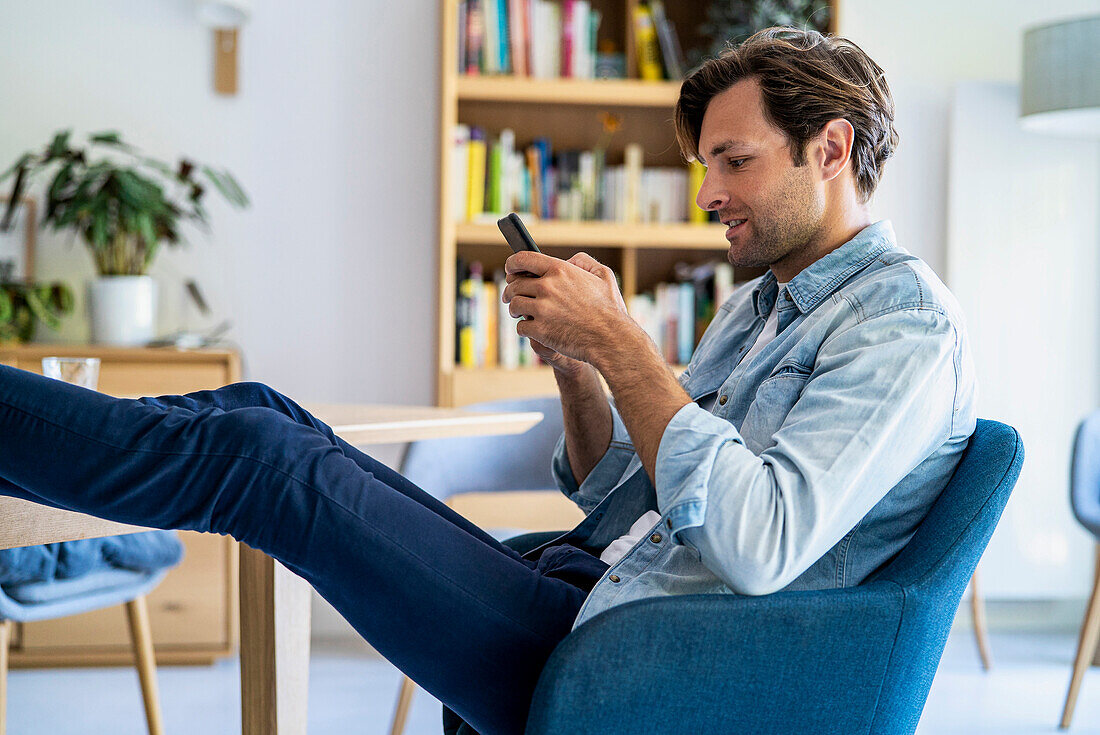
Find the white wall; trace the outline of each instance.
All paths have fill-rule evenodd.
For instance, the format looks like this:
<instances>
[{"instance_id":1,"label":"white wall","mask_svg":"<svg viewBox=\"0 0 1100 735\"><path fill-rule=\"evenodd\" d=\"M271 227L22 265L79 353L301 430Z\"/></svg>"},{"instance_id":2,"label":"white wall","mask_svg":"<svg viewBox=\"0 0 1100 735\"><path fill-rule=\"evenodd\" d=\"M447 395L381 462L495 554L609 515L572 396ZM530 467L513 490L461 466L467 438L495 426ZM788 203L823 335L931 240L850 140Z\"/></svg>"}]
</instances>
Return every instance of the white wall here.
<instances>
[{"instance_id":1,"label":"white wall","mask_svg":"<svg viewBox=\"0 0 1100 735\"><path fill-rule=\"evenodd\" d=\"M242 32L239 96L226 98L212 93L211 32L198 24L192 0L52 0L5 0L0 9L0 158L5 165L24 150L44 145L52 131L71 126L81 133L114 128L149 152L173 160L181 153L231 168L252 197L253 207L242 214L212 200L213 235L196 232L191 246L160 260L153 268L165 291L163 329L177 328L182 278L196 275L219 313L231 316L251 374L295 396L319 399L431 403L434 371L435 235L438 22L434 3L264 0ZM39 274L80 280L91 276L91 263L81 248L53 235L41 240ZM84 321L72 319L64 336L75 341L86 336Z\"/></svg>"},{"instance_id":2,"label":"white wall","mask_svg":"<svg viewBox=\"0 0 1100 735\"><path fill-rule=\"evenodd\" d=\"M1019 481L982 562L982 583L987 595L1001 597L1080 597L1090 590L1094 539L1072 518L1068 495L1070 449L1077 423L1100 404L1100 188L1100 142L1025 132L1019 122L1019 85L1006 82L967 82L958 84L953 105L947 256L951 285L967 315L979 381L979 414L1011 423L1023 436L1026 457Z\"/></svg>"},{"instance_id":3,"label":"white wall","mask_svg":"<svg viewBox=\"0 0 1100 735\"><path fill-rule=\"evenodd\" d=\"M955 82L970 79L1018 82L1021 68L1022 31L1027 26L1100 12L1100 0L923 0L917 3L900 0L840 0L841 33L856 42L884 69L896 101L896 123L901 141L895 158L888 163L873 206L875 217L892 219L901 244L930 263L942 276L945 261L949 108Z\"/></svg>"}]
</instances>

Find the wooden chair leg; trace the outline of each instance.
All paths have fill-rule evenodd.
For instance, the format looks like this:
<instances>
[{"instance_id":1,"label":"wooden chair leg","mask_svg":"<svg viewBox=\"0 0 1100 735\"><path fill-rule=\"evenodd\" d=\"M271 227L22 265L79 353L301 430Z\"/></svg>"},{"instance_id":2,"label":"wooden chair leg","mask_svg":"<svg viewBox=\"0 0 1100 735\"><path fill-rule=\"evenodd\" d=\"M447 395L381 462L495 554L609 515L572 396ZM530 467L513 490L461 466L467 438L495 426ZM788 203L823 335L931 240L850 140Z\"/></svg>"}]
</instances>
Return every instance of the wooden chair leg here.
<instances>
[{"instance_id":1,"label":"wooden chair leg","mask_svg":"<svg viewBox=\"0 0 1100 735\"><path fill-rule=\"evenodd\" d=\"M390 735L402 735L405 729L408 712L414 695L416 690L416 684L406 675L403 679L396 706L390 731Z\"/></svg>"},{"instance_id":2,"label":"wooden chair leg","mask_svg":"<svg viewBox=\"0 0 1100 735\"><path fill-rule=\"evenodd\" d=\"M979 588L978 571L976 567L970 582L971 592L971 609L974 632L983 670L989 671L991 666L985 606Z\"/></svg>"},{"instance_id":3,"label":"wooden chair leg","mask_svg":"<svg viewBox=\"0 0 1100 735\"><path fill-rule=\"evenodd\" d=\"M13 625L12 620L2 620L0 624L0 735L5 735L6 731L7 676L8 672L8 655Z\"/></svg>"},{"instance_id":4,"label":"wooden chair leg","mask_svg":"<svg viewBox=\"0 0 1100 735\"><path fill-rule=\"evenodd\" d=\"M126 603L133 650L141 687L149 735L164 735L164 729L156 685L156 666L146 601L143 596Z\"/></svg>"},{"instance_id":5,"label":"wooden chair leg","mask_svg":"<svg viewBox=\"0 0 1100 735\"><path fill-rule=\"evenodd\" d=\"M1097 649L1097 644L1100 639L1100 547L1099 545L1092 592L1081 631L1072 675L1064 706L1060 727L1065 730L1070 724L1083 677Z\"/></svg>"}]
</instances>

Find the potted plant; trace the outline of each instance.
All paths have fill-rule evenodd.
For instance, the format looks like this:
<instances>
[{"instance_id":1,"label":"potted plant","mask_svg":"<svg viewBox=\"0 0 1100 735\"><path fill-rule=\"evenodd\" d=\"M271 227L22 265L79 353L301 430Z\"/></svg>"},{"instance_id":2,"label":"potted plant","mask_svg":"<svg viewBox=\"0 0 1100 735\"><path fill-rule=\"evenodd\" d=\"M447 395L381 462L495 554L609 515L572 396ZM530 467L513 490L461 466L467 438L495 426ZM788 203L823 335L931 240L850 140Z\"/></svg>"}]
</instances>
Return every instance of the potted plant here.
<instances>
[{"instance_id":1,"label":"potted plant","mask_svg":"<svg viewBox=\"0 0 1100 735\"><path fill-rule=\"evenodd\" d=\"M92 255L99 277L89 287L93 342L123 345L141 345L155 338L156 284L146 273L162 244L174 245L181 242L179 222L187 219L205 225L209 222L202 201L208 185L217 190L232 206L247 207L248 198L230 173L184 159L175 167L146 156L122 141L118 133L107 132L90 135L86 148L70 144L71 130L57 133L43 152L24 153L0 178L14 177L9 203L0 219L0 231L9 225L17 203L37 175L49 169L56 170L47 188L42 226L49 224L53 230L70 230L80 235ZM111 153L112 157L101 155L102 150Z\"/></svg>"}]
</instances>

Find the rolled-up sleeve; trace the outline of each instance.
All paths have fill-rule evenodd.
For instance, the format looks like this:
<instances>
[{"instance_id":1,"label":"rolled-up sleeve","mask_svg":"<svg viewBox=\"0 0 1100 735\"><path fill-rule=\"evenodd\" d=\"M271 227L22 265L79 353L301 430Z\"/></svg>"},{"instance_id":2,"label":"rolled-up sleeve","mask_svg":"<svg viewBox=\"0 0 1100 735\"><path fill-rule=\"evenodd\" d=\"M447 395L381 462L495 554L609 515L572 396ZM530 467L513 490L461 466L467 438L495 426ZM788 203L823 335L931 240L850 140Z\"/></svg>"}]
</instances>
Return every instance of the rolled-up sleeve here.
<instances>
[{"instance_id":1,"label":"rolled-up sleeve","mask_svg":"<svg viewBox=\"0 0 1100 735\"><path fill-rule=\"evenodd\" d=\"M691 403L680 409L666 427L658 451L655 483L660 510L667 516L674 539L697 549L704 564L736 592L763 595L783 588L830 550L885 494L949 437L958 379L955 358L959 334L953 323L940 311L914 308L875 316L836 333L823 343L801 393L773 437L775 443L756 456L730 422Z\"/></svg>"},{"instance_id":2,"label":"rolled-up sleeve","mask_svg":"<svg viewBox=\"0 0 1100 735\"><path fill-rule=\"evenodd\" d=\"M576 481L568 458L564 434L558 440L552 460L551 468L556 482L561 491L587 513L593 509L618 483L635 453L632 441L612 399L609 398L613 423L613 434L608 449L600 460L579 485Z\"/></svg>"}]
</instances>

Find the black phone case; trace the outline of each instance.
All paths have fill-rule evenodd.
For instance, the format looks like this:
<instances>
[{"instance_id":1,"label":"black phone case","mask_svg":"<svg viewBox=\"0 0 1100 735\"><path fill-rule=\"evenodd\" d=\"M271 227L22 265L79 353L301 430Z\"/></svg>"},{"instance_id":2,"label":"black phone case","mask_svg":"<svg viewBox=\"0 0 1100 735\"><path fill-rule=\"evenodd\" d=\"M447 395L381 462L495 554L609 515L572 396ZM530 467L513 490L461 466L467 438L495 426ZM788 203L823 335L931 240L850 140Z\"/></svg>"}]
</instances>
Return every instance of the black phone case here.
<instances>
[{"instance_id":1,"label":"black phone case","mask_svg":"<svg viewBox=\"0 0 1100 735\"><path fill-rule=\"evenodd\" d=\"M511 213L497 221L498 227L514 252L526 251L541 252L530 235L521 219L515 213Z\"/></svg>"}]
</instances>

